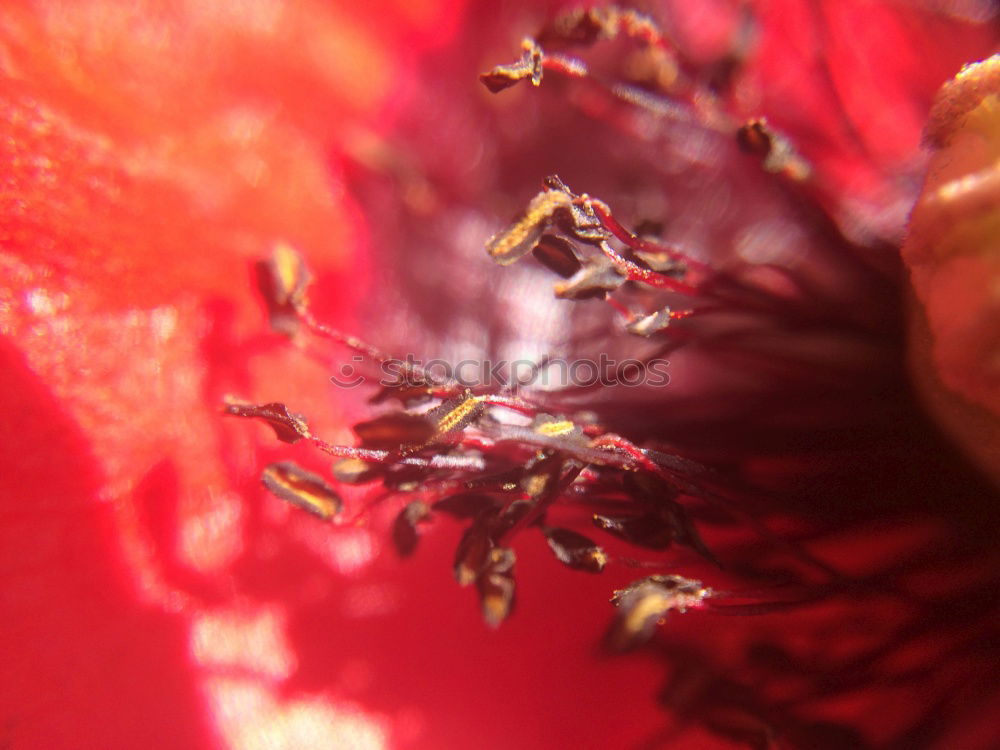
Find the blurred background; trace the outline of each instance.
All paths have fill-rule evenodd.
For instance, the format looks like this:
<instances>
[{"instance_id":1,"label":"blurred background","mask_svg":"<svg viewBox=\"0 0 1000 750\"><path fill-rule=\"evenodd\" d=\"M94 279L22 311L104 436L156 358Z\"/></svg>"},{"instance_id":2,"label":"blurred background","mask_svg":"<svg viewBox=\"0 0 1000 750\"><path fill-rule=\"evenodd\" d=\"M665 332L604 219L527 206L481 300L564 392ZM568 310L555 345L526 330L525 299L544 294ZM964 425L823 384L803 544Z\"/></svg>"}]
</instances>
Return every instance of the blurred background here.
<instances>
[{"instance_id":1,"label":"blurred background","mask_svg":"<svg viewBox=\"0 0 1000 750\"><path fill-rule=\"evenodd\" d=\"M937 90L965 64L997 52L997 9L984 2L664 0L635 6L658 21L672 54L662 59L626 33L582 47L558 40L558 17L570 4L444 0L344 2L49 2L5 3L0 16L0 747L21 748L222 748L989 747L996 734L996 492L920 413L906 370L905 274L898 251L930 157L920 138ZM252 268L281 244L300 251L316 278L311 300L317 318L399 355L447 359L633 356L651 346L626 334L610 306L555 300L550 276L531 262L501 269L490 262L482 245L524 207L550 173L610 204L616 216L788 305L796 314L728 319L707 330L734 338L670 350L669 388L573 390L545 395L552 409L589 410L632 439L672 446L752 491L745 512L841 572L840 585L822 582L809 606L738 618L695 613L670 619L647 649L612 657L601 652L613 589L644 573L622 566L591 577L559 565L538 535L518 540L518 610L495 632L482 623L474 595L456 586L449 567L461 526L442 520L424 534L415 557L400 561L386 531L401 504L387 500L353 522L332 526L285 505L259 487L262 466L285 457L328 475L324 457L278 443L266 427L221 417L224 397L285 403L330 442L354 444L350 425L373 414L365 393L340 391L327 380L345 351L312 357L270 330ZM816 582L748 527L705 511L706 541L729 566L723 571L673 549L650 561L721 587L741 586L741 571ZM547 71L538 89L525 82L494 96L476 76L519 57L522 36L547 33L558 52L583 58L592 74L581 80ZM811 170L806 183L768 173L736 144L735 128L759 116L788 137ZM347 514L354 520L370 495L346 490Z\"/></svg>"}]
</instances>

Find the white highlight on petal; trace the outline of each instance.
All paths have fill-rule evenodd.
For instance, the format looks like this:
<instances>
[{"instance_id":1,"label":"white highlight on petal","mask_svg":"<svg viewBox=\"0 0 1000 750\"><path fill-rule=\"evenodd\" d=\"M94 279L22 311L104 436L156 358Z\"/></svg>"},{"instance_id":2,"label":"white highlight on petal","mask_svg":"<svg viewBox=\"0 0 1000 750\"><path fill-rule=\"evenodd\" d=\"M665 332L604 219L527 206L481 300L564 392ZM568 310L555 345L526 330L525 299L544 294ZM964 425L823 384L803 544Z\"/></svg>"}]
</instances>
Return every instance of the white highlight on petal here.
<instances>
[{"instance_id":1,"label":"white highlight on petal","mask_svg":"<svg viewBox=\"0 0 1000 750\"><path fill-rule=\"evenodd\" d=\"M188 565L202 572L218 571L233 562L243 551L243 500L234 492L211 492L208 499L198 504L198 511L187 514L183 517L178 539L179 555Z\"/></svg>"},{"instance_id":2,"label":"white highlight on petal","mask_svg":"<svg viewBox=\"0 0 1000 750\"><path fill-rule=\"evenodd\" d=\"M251 681L226 678L212 678L206 684L211 711L226 742L234 750L301 750L305 748L336 748L340 750L381 750L387 746L386 730L379 722L351 704L335 704L320 698L280 701L266 688Z\"/></svg>"},{"instance_id":3,"label":"white highlight on petal","mask_svg":"<svg viewBox=\"0 0 1000 750\"><path fill-rule=\"evenodd\" d=\"M255 673L274 680L284 679L292 674L296 666L295 656L287 646L284 635L285 625L283 613L274 606L251 612L228 610L202 612L194 616L191 633L191 651L194 658L200 665L214 667L226 667Z\"/></svg>"}]
</instances>

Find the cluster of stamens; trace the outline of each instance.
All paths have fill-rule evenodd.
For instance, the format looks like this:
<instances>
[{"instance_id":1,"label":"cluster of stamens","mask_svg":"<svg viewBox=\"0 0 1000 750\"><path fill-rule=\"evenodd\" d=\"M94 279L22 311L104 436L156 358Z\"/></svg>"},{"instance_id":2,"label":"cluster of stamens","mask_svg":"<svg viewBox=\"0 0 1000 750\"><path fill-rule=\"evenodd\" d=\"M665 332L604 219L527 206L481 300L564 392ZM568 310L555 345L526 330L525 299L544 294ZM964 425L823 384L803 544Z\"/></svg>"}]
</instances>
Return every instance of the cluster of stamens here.
<instances>
[{"instance_id":1,"label":"cluster of stamens","mask_svg":"<svg viewBox=\"0 0 1000 750\"><path fill-rule=\"evenodd\" d=\"M414 553L421 528L442 514L469 522L455 552L454 575L460 586L476 585L485 621L495 626L508 616L514 603L514 553L510 541L527 528L540 531L556 558L573 569L599 574L611 561L635 565L634 560L614 560L603 547L579 531L549 524L548 518L555 505L588 510L593 527L643 549L662 550L676 543L712 560L685 508L684 497L704 497L712 492L703 482L708 470L691 461L636 445L589 419L546 411L530 399L503 389L490 391L435 379L417 365L410 364L398 384L384 385L372 401L396 401L399 406L353 426L358 442L355 446L333 445L312 433L306 419L280 403L251 404L232 399L224 406L227 414L266 421L284 443L305 441L336 459L332 472L334 482L349 485L379 483L394 496L416 493L421 499L403 504L393 526L393 543L403 557ZM368 344L316 322L306 303L309 274L298 254L282 246L260 269L273 327L284 332L336 342L379 362L390 358ZM699 582L674 576L650 576L615 594L621 615L611 637L617 647L626 648L648 636L652 625L668 612L699 605L711 592ZM269 491L329 522L342 522L345 506L334 483L287 460L266 466L261 479ZM575 199L560 190L552 216Z\"/></svg>"},{"instance_id":2,"label":"cluster of stamens","mask_svg":"<svg viewBox=\"0 0 1000 750\"><path fill-rule=\"evenodd\" d=\"M616 559L581 531L549 523L555 508L585 509L593 527L635 546L659 552L674 544L686 547L712 563L716 561L697 532L686 506L692 501L727 502L712 482L711 472L693 461L637 444L608 429L591 416L556 412L513 388L471 388L432 376L415 363L405 363L399 383L383 385L371 403L395 402L399 406L353 426L357 446L334 445L313 434L304 418L280 403L258 405L232 400L225 405L228 414L267 421L284 442L306 441L337 460L332 471L335 481L349 485L380 483L390 495L419 497L402 505L393 527L393 540L401 556L413 554L422 528L443 513L469 523L455 550L454 573L459 585L478 587L484 619L494 627L509 615L515 598L513 537L528 529L539 530L559 562L578 570L599 574L611 562L637 565L636 560ZM574 192L556 176L550 176L520 216L485 244L490 258L504 266L530 255L562 279L554 284L555 297L573 301L602 299L614 308L628 334L664 340L664 352L672 345L673 321L729 311L772 314L774 299L669 244L625 229L604 201ZM582 60L543 51L541 44L584 45L621 36L639 42L656 85L687 106L691 117L715 131L731 129L745 149L760 156L764 168L797 180L807 179L808 169L786 142L760 119L737 128L708 97L685 85L664 36L650 19L634 11L612 8L565 13L536 39L525 39L521 60L486 72L480 80L495 93L526 79L539 86L545 70L581 79L593 77ZM378 364L398 360L357 338L329 328L312 317L306 297L310 274L292 249L280 246L270 260L259 265L261 285L276 331L335 342ZM609 639L615 648L628 648L645 639L667 612L705 605L716 595L699 581L658 573L635 582L612 597L620 612ZM344 502L327 480L288 461L267 466L261 479L270 491L328 521L341 520ZM648 93L616 86L607 88L617 98L651 108L658 106ZM617 292L626 287L635 293L623 302Z\"/></svg>"}]
</instances>

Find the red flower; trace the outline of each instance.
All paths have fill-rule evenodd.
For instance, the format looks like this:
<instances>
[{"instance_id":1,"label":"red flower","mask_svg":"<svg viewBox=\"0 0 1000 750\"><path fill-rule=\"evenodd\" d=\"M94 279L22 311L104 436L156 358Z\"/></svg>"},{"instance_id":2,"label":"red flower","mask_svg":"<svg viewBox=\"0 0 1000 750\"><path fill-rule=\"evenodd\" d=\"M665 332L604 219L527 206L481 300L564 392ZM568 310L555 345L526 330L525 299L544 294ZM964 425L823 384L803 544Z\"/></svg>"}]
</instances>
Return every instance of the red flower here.
<instances>
[{"instance_id":1,"label":"red flower","mask_svg":"<svg viewBox=\"0 0 1000 750\"><path fill-rule=\"evenodd\" d=\"M896 249L924 167L918 139L936 89L965 62L989 55L998 45L989 5L920 6L842 2L668 3L660 11L680 54L673 69L615 41L585 50L596 76L579 82L548 73L540 91L519 87L491 99L474 76L509 58L519 36L544 27L541 11L531 8L465 9L459 3L279 4L256 1L235 7L198 4L28 3L0 10L0 159L3 163L0 314L4 380L0 444L0 672L0 740L14 747L604 747L671 741L688 748L738 741L789 746L987 746L996 694L982 684L996 660L991 598L997 571L989 491L919 417L902 386ZM725 572L679 555L663 564L693 567L769 607L760 617L674 617L649 649L613 659L594 656L609 618L608 593L636 571L587 576L562 568L536 538L518 542L519 611L496 632L485 630L467 596L447 580L459 526L438 525L405 563L382 551L397 504L381 505L359 523L333 528L281 504L257 485L263 465L289 456L326 474L321 457L278 446L266 430L220 416L225 395L288 403L331 441L353 442L347 426L371 414L360 398L329 386L330 368L267 330L251 267L282 243L302 251L316 275L315 315L394 351L452 357L497 348L532 353L590 321L610 332L608 311L554 302L538 323L539 272L491 267L479 245L555 171L576 188L606 199L624 222L659 221L666 239L778 297L815 299L835 323L826 336L753 322L747 350L712 344L672 353L669 393L558 395L599 413L634 440L668 442L755 493L741 512L770 533L704 513ZM736 149L731 125L762 115L792 142L816 178L789 187ZM638 103L601 82L603 71L674 96ZM748 583L795 579L794 609ZM623 333L602 333L598 343L629 352ZM775 536L839 572L795 556ZM805 351L808 372L790 369Z\"/></svg>"}]
</instances>

